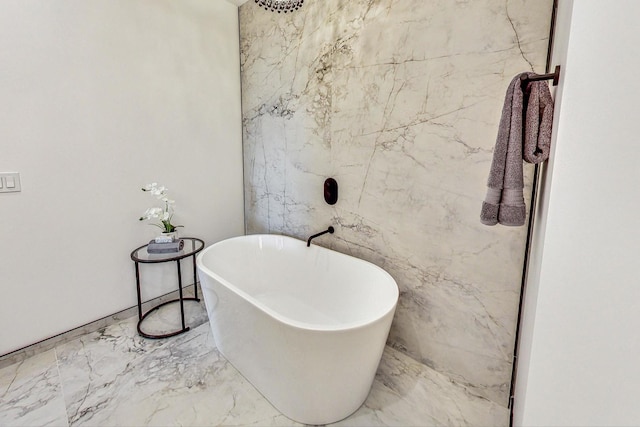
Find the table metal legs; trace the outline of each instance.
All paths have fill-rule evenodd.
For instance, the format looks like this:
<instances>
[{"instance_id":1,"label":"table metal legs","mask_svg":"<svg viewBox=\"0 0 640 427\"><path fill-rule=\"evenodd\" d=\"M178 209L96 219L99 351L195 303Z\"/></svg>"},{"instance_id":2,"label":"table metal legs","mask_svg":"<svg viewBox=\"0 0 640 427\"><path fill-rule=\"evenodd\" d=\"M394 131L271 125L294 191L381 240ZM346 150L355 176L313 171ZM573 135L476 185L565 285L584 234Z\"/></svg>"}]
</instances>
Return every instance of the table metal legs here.
<instances>
[{"instance_id":1,"label":"table metal legs","mask_svg":"<svg viewBox=\"0 0 640 427\"><path fill-rule=\"evenodd\" d=\"M140 335L146 338L155 339L168 338L185 332L191 329L187 325L186 327L185 320L184 301L200 301L197 288L198 284L197 280L196 257L194 253L193 257L194 279L194 289L195 297L193 298L183 296L183 292L180 260L176 260L178 283L178 288L179 298L164 302L152 308L144 314L142 312L142 307L140 283L140 278L139 263L135 262L137 296L138 300L138 314L139 320L137 326L137 330ZM161 307L176 302L180 302L181 323L182 329L164 334L159 335L147 333L141 330L141 325L144 319L150 314Z\"/></svg>"}]
</instances>

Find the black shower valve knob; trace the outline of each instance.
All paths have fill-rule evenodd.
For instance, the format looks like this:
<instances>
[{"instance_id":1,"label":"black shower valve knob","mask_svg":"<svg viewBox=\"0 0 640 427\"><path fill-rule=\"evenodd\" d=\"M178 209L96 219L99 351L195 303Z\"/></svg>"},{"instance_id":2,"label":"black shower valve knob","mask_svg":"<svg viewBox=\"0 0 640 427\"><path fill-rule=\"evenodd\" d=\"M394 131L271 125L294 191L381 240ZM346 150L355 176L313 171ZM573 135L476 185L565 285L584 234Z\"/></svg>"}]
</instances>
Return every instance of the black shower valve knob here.
<instances>
[{"instance_id":1,"label":"black shower valve knob","mask_svg":"<svg viewBox=\"0 0 640 427\"><path fill-rule=\"evenodd\" d=\"M338 184L336 180L332 178L327 178L324 183L324 198L326 202L330 205L336 204L338 199Z\"/></svg>"}]
</instances>

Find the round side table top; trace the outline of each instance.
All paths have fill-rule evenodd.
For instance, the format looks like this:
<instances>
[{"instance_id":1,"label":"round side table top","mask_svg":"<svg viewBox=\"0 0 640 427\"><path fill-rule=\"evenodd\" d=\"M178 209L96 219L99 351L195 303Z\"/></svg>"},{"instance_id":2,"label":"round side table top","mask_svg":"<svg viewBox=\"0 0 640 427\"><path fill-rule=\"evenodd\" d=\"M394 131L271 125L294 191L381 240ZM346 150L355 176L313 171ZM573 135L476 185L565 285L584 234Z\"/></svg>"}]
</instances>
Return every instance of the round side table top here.
<instances>
[{"instance_id":1,"label":"round side table top","mask_svg":"<svg viewBox=\"0 0 640 427\"><path fill-rule=\"evenodd\" d=\"M194 255L199 252L204 248L204 241L198 238L184 237L179 239L184 241L184 245L183 249L177 252L163 253L155 254L157 253L148 253L147 250L148 243L135 249L131 254L131 259L136 262L147 263L160 263L170 261L179 260Z\"/></svg>"}]
</instances>

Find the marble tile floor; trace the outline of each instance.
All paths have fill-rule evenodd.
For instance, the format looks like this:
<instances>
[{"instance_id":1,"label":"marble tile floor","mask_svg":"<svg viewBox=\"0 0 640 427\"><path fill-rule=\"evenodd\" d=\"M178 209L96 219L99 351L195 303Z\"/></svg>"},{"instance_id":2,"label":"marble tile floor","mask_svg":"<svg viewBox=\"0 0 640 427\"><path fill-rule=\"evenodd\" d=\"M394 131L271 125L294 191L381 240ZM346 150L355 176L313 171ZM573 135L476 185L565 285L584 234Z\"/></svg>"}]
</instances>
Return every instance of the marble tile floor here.
<instances>
[{"instance_id":1,"label":"marble tile floor","mask_svg":"<svg viewBox=\"0 0 640 427\"><path fill-rule=\"evenodd\" d=\"M0 356L0 369L22 361L30 357L76 339L81 336L100 330L138 314L137 305L122 311L87 324L2 356ZM144 322L143 330L149 333L160 333L179 328L178 320L172 310L177 311L177 306L168 305L164 308L150 315ZM200 301L200 306L196 303L186 303L185 308L186 319L189 325L197 326L208 320L203 301ZM178 299L178 290L153 299L142 304L143 313L147 313L152 308L170 300ZM184 298L194 297L194 285L188 285L183 288ZM198 296L203 295L198 285Z\"/></svg>"},{"instance_id":2,"label":"marble tile floor","mask_svg":"<svg viewBox=\"0 0 640 427\"><path fill-rule=\"evenodd\" d=\"M202 323L185 334L162 340L150 340L140 337L136 331L137 316L123 320L54 347L0 370L0 426L206 426L229 425L282 426L299 425L281 414L217 351L206 317L198 303L188 304L190 325ZM469 393L466 388L388 346L385 351L369 397L358 411L334 425L353 426L493 426L508 425L508 409ZM148 328L171 327L171 315L165 313L149 320Z\"/></svg>"}]
</instances>

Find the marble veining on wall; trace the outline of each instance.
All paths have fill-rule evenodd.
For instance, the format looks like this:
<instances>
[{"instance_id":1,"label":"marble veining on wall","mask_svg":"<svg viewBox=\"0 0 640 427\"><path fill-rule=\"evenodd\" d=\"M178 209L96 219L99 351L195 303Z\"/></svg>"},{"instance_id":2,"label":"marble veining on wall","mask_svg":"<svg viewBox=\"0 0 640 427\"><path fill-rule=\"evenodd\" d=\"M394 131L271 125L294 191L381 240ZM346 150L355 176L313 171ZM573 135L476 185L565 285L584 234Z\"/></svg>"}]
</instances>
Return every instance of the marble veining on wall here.
<instances>
[{"instance_id":1,"label":"marble veining on wall","mask_svg":"<svg viewBox=\"0 0 640 427\"><path fill-rule=\"evenodd\" d=\"M246 220L248 233L280 233L303 238L334 224L337 233L320 238L316 243L372 261L389 271L400 285L401 295L389 342L395 348L463 384L478 395L506 406L510 379L516 317L526 232L525 228L485 227L478 221L504 94L511 76L525 70L544 72L552 0L403 0L308 0L299 11L287 15L270 13L249 2L240 8ZM321 184L330 175L340 184L340 199L335 206L324 204Z\"/></svg>"}]
</instances>

